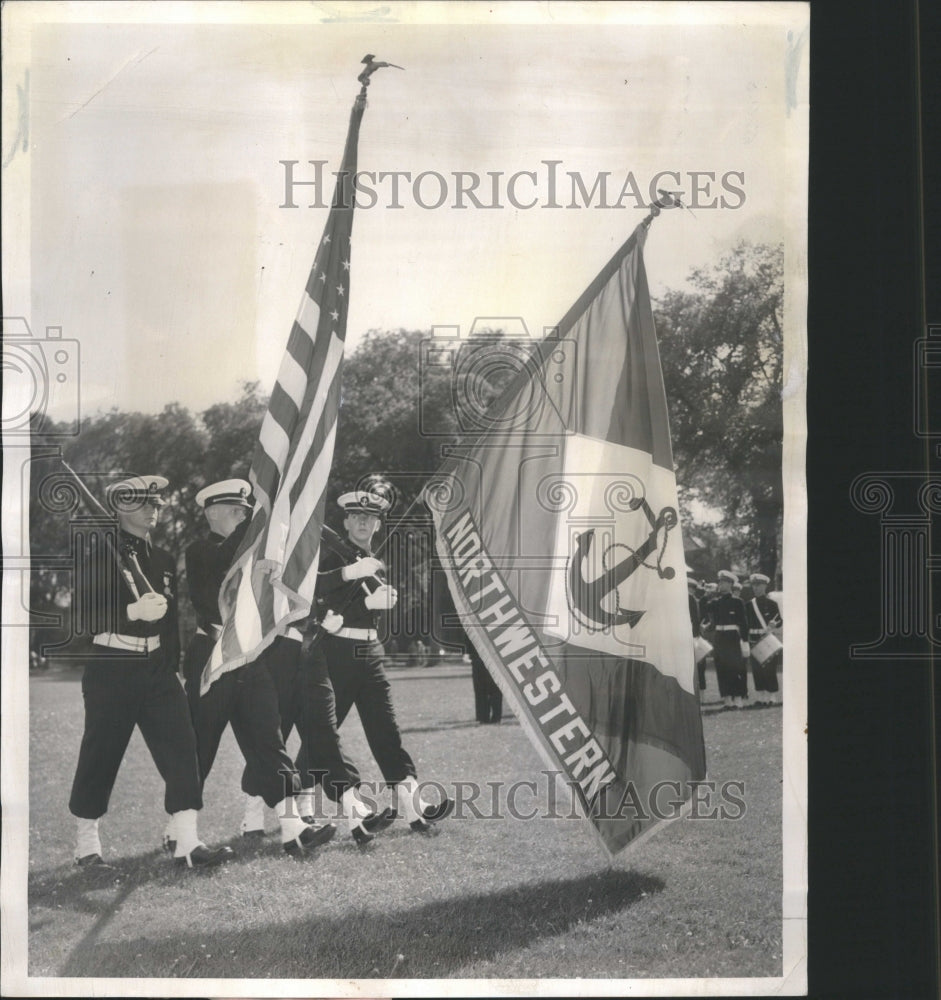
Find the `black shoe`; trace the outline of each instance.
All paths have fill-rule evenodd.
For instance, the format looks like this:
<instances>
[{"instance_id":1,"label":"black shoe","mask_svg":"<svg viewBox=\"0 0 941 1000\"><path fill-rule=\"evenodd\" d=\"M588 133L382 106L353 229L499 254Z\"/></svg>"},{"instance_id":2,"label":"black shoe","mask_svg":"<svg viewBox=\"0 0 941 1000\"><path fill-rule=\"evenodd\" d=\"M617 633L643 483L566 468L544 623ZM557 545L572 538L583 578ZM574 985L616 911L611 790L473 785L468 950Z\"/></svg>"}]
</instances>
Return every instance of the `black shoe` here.
<instances>
[{"instance_id":1,"label":"black shoe","mask_svg":"<svg viewBox=\"0 0 941 1000\"><path fill-rule=\"evenodd\" d=\"M75 864L85 870L99 874L117 873L117 869L103 860L100 854L95 853L75 859Z\"/></svg>"},{"instance_id":2,"label":"black shoe","mask_svg":"<svg viewBox=\"0 0 941 1000\"><path fill-rule=\"evenodd\" d=\"M428 823L434 824L444 819L452 813L454 806L454 802L447 798L436 805L426 806L422 812L422 819Z\"/></svg>"},{"instance_id":3,"label":"black shoe","mask_svg":"<svg viewBox=\"0 0 941 1000\"><path fill-rule=\"evenodd\" d=\"M378 813L371 813L362 820L361 826L367 833L377 833L387 828L393 823L397 815L397 811L391 808L387 808Z\"/></svg>"},{"instance_id":4,"label":"black shoe","mask_svg":"<svg viewBox=\"0 0 941 1000\"><path fill-rule=\"evenodd\" d=\"M372 842L375 838L375 834L367 831L362 824L351 829L351 835L358 846L362 847Z\"/></svg>"},{"instance_id":5,"label":"black shoe","mask_svg":"<svg viewBox=\"0 0 941 1000\"><path fill-rule=\"evenodd\" d=\"M432 825L424 820L422 819L417 819L410 822L409 826L413 832L424 833L429 833L432 829Z\"/></svg>"},{"instance_id":6,"label":"black shoe","mask_svg":"<svg viewBox=\"0 0 941 1000\"><path fill-rule=\"evenodd\" d=\"M313 849L330 841L335 835L337 829L335 824L329 823L319 826L307 825L297 837L283 844L284 851L293 857L302 857L313 853Z\"/></svg>"},{"instance_id":7,"label":"black shoe","mask_svg":"<svg viewBox=\"0 0 941 1000\"><path fill-rule=\"evenodd\" d=\"M173 858L177 866L189 869L208 869L233 860L235 856L233 851L228 845L210 849L205 845L199 844L186 855Z\"/></svg>"}]
</instances>

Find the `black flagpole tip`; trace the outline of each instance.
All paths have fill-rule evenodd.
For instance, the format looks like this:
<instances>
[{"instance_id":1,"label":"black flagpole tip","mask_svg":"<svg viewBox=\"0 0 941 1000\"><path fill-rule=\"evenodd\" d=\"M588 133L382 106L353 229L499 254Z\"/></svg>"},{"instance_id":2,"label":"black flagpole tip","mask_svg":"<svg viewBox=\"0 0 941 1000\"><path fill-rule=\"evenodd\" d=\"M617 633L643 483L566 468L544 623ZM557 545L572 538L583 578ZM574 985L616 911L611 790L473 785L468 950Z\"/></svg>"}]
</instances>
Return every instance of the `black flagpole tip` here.
<instances>
[{"instance_id":1,"label":"black flagpole tip","mask_svg":"<svg viewBox=\"0 0 941 1000\"><path fill-rule=\"evenodd\" d=\"M369 85L371 75L379 69L386 68L391 68L404 69L403 67L384 61L376 62L374 54L368 54L360 61L366 67L357 77L358 81L365 87Z\"/></svg>"},{"instance_id":2,"label":"black flagpole tip","mask_svg":"<svg viewBox=\"0 0 941 1000\"><path fill-rule=\"evenodd\" d=\"M669 192L658 189L659 198L650 205L648 214L642 222L643 226L648 230L654 218L660 215L662 209L675 207L684 208L682 204L678 193Z\"/></svg>"}]
</instances>

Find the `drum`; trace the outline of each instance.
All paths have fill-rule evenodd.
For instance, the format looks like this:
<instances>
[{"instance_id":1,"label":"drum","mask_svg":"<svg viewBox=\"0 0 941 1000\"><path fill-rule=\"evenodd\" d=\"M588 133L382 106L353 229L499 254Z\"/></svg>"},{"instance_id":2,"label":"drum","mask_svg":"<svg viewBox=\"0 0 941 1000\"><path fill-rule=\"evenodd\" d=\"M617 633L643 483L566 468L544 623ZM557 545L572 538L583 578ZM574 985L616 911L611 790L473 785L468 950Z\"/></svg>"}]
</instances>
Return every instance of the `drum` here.
<instances>
[{"instance_id":1,"label":"drum","mask_svg":"<svg viewBox=\"0 0 941 1000\"><path fill-rule=\"evenodd\" d=\"M765 664L768 660L783 649L783 645L780 641L773 633L769 632L758 641L751 646L751 656L761 665Z\"/></svg>"}]
</instances>

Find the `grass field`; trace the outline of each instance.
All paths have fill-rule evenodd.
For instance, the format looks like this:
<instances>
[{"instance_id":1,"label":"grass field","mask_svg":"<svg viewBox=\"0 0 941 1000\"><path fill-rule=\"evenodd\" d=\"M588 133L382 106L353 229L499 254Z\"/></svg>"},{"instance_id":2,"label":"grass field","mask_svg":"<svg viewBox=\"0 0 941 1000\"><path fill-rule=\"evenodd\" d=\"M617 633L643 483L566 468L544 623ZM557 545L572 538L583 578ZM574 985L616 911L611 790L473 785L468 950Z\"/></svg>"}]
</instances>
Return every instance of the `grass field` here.
<instances>
[{"instance_id":1,"label":"grass field","mask_svg":"<svg viewBox=\"0 0 941 1000\"><path fill-rule=\"evenodd\" d=\"M268 817L269 836L260 850L246 850L239 839L241 756L228 732L207 786L199 832L208 843L232 843L237 861L211 873L183 873L158 849L165 822L162 785L138 732L134 736L101 827L105 854L122 872L117 882L96 883L72 865L74 822L66 806L84 719L77 674L37 676L30 683L29 974L34 976L299 978L303 979L752 977L782 974L781 708L717 711L714 675L703 701L709 780L744 782L745 814L739 819L680 819L608 864L585 821L571 818L571 800L544 774L543 765L514 719L483 728L475 725L469 667L446 667L393 671L393 698L420 779L440 781L453 795L456 781L475 782L486 791L471 809L465 784L464 805L431 836L414 835L401 820L361 851L344 830L312 860L294 862L281 853L273 814ZM380 780L354 713L341 732L366 779ZM540 805L549 817L495 819L493 801L505 813L508 787L521 781L535 782L536 792L522 786L517 800L523 812Z\"/></svg>"}]
</instances>

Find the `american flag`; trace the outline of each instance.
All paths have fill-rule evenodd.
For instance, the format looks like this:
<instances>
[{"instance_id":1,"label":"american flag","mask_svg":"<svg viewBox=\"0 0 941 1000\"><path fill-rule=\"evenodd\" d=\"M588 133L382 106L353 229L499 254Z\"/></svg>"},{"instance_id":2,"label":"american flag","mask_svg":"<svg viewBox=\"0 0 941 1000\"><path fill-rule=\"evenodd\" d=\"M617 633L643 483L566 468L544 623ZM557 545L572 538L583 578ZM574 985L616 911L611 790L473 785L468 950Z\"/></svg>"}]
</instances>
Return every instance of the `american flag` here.
<instances>
[{"instance_id":1,"label":"american flag","mask_svg":"<svg viewBox=\"0 0 941 1000\"><path fill-rule=\"evenodd\" d=\"M343 159L328 220L314 260L260 432L249 475L256 501L250 524L219 592L223 628L203 673L201 690L204 694L220 675L254 660L292 622L309 615L316 582L327 485L334 449L350 285L351 237L358 138L365 102L365 89L354 103Z\"/></svg>"}]
</instances>

